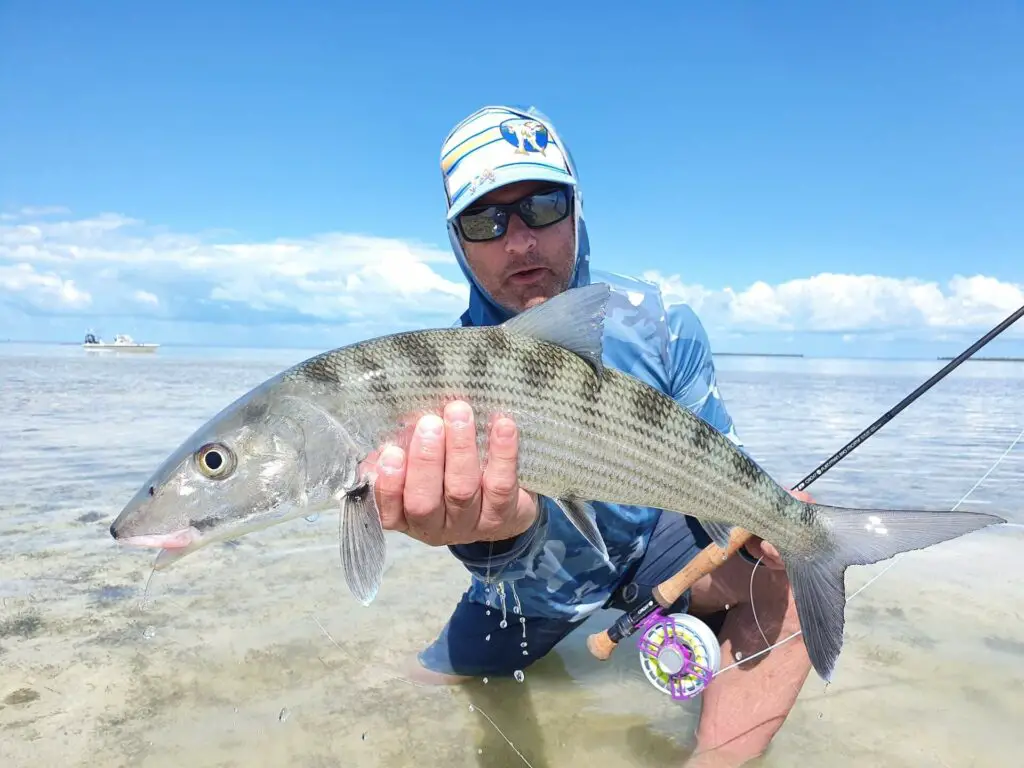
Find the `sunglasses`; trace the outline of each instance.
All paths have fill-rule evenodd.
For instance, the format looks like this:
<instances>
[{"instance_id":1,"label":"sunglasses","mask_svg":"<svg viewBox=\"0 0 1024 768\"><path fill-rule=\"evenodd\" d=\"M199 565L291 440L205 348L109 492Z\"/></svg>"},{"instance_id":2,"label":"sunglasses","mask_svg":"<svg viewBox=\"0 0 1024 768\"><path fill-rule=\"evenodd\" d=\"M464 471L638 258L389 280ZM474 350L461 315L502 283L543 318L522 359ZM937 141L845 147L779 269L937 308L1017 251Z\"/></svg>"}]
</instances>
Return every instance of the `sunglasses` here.
<instances>
[{"instance_id":1,"label":"sunglasses","mask_svg":"<svg viewBox=\"0 0 1024 768\"><path fill-rule=\"evenodd\" d=\"M507 231L510 214L515 213L530 229L538 229L550 226L563 220L568 216L571 209L571 200L569 190L565 187L558 187L528 195L514 202L506 204L494 204L469 208L458 216L459 228L463 237L470 242L484 242L503 237Z\"/></svg>"}]
</instances>

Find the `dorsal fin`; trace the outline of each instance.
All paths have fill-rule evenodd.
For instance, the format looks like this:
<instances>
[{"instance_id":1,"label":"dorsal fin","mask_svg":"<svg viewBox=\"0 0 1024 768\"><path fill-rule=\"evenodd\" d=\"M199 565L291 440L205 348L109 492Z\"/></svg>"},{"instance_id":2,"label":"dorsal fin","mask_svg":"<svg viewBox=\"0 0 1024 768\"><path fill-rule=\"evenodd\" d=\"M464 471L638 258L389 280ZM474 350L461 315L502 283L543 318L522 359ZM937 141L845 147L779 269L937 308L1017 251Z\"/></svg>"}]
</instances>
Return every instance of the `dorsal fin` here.
<instances>
[{"instance_id":1,"label":"dorsal fin","mask_svg":"<svg viewBox=\"0 0 1024 768\"><path fill-rule=\"evenodd\" d=\"M611 287L604 283L595 283L567 290L511 318L501 325L510 334L529 337L563 347L585 358L595 369L599 376L603 371L603 325Z\"/></svg>"}]
</instances>

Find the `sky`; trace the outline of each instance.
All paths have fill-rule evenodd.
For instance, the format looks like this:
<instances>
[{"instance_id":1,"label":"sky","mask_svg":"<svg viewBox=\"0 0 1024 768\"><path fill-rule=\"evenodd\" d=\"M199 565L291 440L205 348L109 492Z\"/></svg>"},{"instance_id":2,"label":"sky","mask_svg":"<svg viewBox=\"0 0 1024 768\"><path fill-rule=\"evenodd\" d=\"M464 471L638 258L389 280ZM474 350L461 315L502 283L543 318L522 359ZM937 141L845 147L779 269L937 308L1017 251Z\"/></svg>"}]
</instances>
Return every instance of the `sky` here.
<instances>
[{"instance_id":1,"label":"sky","mask_svg":"<svg viewBox=\"0 0 1024 768\"><path fill-rule=\"evenodd\" d=\"M667 302L688 302L697 310L717 351L884 357L954 355L1024 302L1024 5L1012 1L660 3L629 14L621 3L485 4L464 2L351 4L324 2L75 2L0 1L0 339L80 342L87 329L160 343L327 348L395 330L452 324L464 307L468 290L447 241L438 150L447 131L469 112L488 104L536 105L554 121L578 164L595 267L660 282ZM1024 355L1023 320L983 353Z\"/></svg>"}]
</instances>

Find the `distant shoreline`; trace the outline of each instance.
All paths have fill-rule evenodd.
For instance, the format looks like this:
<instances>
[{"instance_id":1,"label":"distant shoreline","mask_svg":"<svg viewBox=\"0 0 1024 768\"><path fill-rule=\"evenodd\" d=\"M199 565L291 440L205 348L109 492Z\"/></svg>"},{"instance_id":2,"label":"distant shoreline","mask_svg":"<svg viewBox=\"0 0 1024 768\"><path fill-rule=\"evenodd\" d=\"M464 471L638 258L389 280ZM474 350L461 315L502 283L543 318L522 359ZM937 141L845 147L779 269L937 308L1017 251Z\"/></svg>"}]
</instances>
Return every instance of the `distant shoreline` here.
<instances>
[{"instance_id":1,"label":"distant shoreline","mask_svg":"<svg viewBox=\"0 0 1024 768\"><path fill-rule=\"evenodd\" d=\"M947 362L956 358L952 356L913 356L895 355L891 356L869 355L807 355L803 353L789 353L714 351L712 355L716 358L746 358L812 360L833 360L875 362L921 362L936 361ZM324 350L319 347L288 347L238 344L220 344L185 342L163 342L160 349L175 350L187 350L191 349L210 350L222 349L263 351L286 350L295 350L317 354ZM68 341L44 341L0 338L0 345L21 345L70 348L82 346L80 342ZM987 362L1024 363L1024 356L977 356L969 358L967 362Z\"/></svg>"},{"instance_id":2,"label":"distant shoreline","mask_svg":"<svg viewBox=\"0 0 1024 768\"><path fill-rule=\"evenodd\" d=\"M804 354L800 353L767 353L745 352L714 352L713 355L717 357L727 356L740 357L767 357L790 358L804 358Z\"/></svg>"},{"instance_id":3,"label":"distant shoreline","mask_svg":"<svg viewBox=\"0 0 1024 768\"><path fill-rule=\"evenodd\" d=\"M1024 357L1013 357L995 356L983 357L975 356L968 359L968 361L987 362L1024 362ZM940 361L950 361L956 358L953 356L941 356L937 358Z\"/></svg>"}]
</instances>

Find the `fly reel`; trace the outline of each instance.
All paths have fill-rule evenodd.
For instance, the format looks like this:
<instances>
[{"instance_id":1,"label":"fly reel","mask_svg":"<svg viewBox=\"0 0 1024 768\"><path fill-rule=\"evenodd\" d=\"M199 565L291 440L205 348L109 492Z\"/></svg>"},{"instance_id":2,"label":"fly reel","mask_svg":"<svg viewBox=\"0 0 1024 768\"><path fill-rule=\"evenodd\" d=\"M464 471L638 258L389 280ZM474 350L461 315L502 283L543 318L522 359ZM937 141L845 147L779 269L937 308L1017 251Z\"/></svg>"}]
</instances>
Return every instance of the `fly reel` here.
<instances>
[{"instance_id":1,"label":"fly reel","mask_svg":"<svg viewBox=\"0 0 1024 768\"><path fill-rule=\"evenodd\" d=\"M637 642L641 666L646 677L653 686L677 701L693 699L700 694L719 670L721 659L721 649L717 638L708 626L698 619L687 614L675 613L665 616L659 609L646 618L639 627L640 636Z\"/></svg>"}]
</instances>

